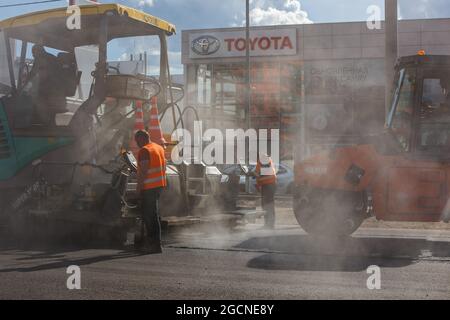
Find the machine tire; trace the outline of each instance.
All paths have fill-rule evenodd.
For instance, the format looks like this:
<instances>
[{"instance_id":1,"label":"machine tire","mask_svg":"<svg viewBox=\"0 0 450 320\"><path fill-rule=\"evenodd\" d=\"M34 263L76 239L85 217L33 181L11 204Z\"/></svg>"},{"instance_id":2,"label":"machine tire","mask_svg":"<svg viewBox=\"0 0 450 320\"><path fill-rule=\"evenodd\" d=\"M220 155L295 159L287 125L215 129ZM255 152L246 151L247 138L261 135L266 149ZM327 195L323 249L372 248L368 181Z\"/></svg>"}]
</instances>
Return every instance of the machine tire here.
<instances>
[{"instance_id":1,"label":"machine tire","mask_svg":"<svg viewBox=\"0 0 450 320\"><path fill-rule=\"evenodd\" d=\"M296 219L300 226L310 235L328 237L334 237L349 236L357 230L365 219L364 208L364 195L361 193L321 190L308 188L297 188L294 192L294 211Z\"/></svg>"}]
</instances>

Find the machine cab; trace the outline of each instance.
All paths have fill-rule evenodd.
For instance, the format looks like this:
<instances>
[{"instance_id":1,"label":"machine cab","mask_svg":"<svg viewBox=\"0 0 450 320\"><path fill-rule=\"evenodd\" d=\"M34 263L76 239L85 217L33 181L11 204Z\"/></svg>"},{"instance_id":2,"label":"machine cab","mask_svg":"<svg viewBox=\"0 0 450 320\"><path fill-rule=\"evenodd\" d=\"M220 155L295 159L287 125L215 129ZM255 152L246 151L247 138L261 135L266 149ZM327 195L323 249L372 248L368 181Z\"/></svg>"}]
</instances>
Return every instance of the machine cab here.
<instances>
[{"instance_id":1,"label":"machine cab","mask_svg":"<svg viewBox=\"0 0 450 320\"><path fill-rule=\"evenodd\" d=\"M386 220L409 221L440 221L443 217L447 206L450 165L450 56L436 56L418 55L401 58L397 66L396 86L387 120L388 130L397 150L386 157L381 157L379 162L383 168L385 183L379 190L387 190L384 201L378 201L378 210L377 217Z\"/></svg>"},{"instance_id":2,"label":"machine cab","mask_svg":"<svg viewBox=\"0 0 450 320\"><path fill-rule=\"evenodd\" d=\"M422 159L437 160L450 160L450 56L436 56L418 55L400 59L397 68L396 86L387 120L387 127L399 144L402 152Z\"/></svg>"},{"instance_id":3,"label":"machine cab","mask_svg":"<svg viewBox=\"0 0 450 320\"><path fill-rule=\"evenodd\" d=\"M108 109L105 103L110 97L115 101L146 101L158 93L160 108L165 108L167 104L167 91L170 81L167 51L167 37L175 33L175 26L163 20L132 8L115 4L80 6L80 28L71 29L66 25L71 13L65 8L36 12L0 21L0 39L4 41L9 70L9 88L0 88L4 95L0 100L0 188L14 184L27 184L33 177L33 163L41 160L52 165L45 165L49 174L44 176L63 180L64 175L56 172L58 167L63 173L71 171L56 163L79 163L100 161L99 157L106 155L96 136L105 136L106 124L122 122L124 111L116 105ZM159 64L159 79L145 75L124 75L108 64L108 45L112 40L142 36L151 37L157 41L160 49ZM80 64L90 65L83 73L88 77L88 86L82 90L83 99L74 99L74 94L82 89L80 85ZM77 53L81 49L92 49L93 55L88 63ZM101 133L97 128L96 124L104 124ZM18 51L18 60L13 51Z\"/></svg>"}]
</instances>

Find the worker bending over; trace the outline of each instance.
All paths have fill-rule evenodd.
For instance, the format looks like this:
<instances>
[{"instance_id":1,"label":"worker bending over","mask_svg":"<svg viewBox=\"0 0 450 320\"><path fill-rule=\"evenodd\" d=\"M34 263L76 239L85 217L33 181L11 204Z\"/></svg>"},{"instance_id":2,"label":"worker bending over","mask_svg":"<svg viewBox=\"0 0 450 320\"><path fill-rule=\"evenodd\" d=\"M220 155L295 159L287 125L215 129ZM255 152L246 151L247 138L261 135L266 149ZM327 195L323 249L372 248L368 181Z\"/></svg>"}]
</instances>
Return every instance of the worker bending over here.
<instances>
[{"instance_id":1,"label":"worker bending over","mask_svg":"<svg viewBox=\"0 0 450 320\"><path fill-rule=\"evenodd\" d=\"M145 131L138 131L135 135L136 142L140 150L138 154L138 168L137 177L138 175L137 191L142 200L142 214L147 233L147 239L143 241L143 250L147 253L162 253L161 242L161 228L159 212L159 200L162 189L167 186L166 177L166 162L163 148L159 145L150 141L149 134Z\"/></svg>"}]
</instances>

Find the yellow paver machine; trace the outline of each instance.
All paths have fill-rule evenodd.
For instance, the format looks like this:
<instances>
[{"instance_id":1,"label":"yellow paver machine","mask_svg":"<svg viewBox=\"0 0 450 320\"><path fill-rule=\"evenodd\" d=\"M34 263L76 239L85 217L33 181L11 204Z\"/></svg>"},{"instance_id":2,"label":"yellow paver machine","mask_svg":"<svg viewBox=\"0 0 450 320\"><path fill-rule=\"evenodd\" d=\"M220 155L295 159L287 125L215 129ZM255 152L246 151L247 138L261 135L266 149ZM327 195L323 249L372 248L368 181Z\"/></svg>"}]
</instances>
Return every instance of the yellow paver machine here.
<instances>
[{"instance_id":1,"label":"yellow paver machine","mask_svg":"<svg viewBox=\"0 0 450 320\"><path fill-rule=\"evenodd\" d=\"M133 106L122 101L138 101L148 102L153 96L158 95L158 108L162 111L175 108L168 64L167 37L175 34L175 26L163 20L132 8L115 4L79 6L75 11L62 8L32 13L0 21L0 30L3 35L9 72L10 84L1 86L0 107L0 221L22 237L33 237L37 230L41 233L60 232L63 236L72 234L69 229L84 229L83 238L103 232L123 242L123 227L127 220L122 217L127 208L125 197L129 188L128 180L137 166L131 152L121 152L132 137ZM108 65L108 45L111 40L141 36L154 37L159 44L159 76L117 74L117 68ZM90 73L92 83L85 98L77 104L69 102L80 87L81 73L76 53L79 48L92 48L98 55ZM175 112L163 112L172 115L175 128L180 121L175 118ZM174 166L172 172L177 180L181 176ZM13 52L18 50L21 56L18 62ZM170 202L183 201L183 197L179 196ZM185 194L179 190L183 184L178 183L178 194ZM108 101L118 101L111 105Z\"/></svg>"}]
</instances>

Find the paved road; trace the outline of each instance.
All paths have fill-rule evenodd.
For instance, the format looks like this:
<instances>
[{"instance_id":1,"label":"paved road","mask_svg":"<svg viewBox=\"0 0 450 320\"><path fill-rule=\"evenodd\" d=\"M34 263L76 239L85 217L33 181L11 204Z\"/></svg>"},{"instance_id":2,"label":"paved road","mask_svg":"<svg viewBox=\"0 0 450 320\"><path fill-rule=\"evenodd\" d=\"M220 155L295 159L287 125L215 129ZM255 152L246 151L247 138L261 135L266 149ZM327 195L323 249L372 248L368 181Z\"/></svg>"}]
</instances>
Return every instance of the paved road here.
<instances>
[{"instance_id":1,"label":"paved road","mask_svg":"<svg viewBox=\"0 0 450 320\"><path fill-rule=\"evenodd\" d=\"M363 229L350 239L332 241L314 238L304 234L298 227L280 226L274 231L260 230L258 225L248 225L232 232L224 230L201 230L187 229L171 235L165 239L164 255L143 255L116 249L38 249L28 250L6 247L0 250L0 299L201 299L432 299L437 298L450 299L450 231L427 231L392 229ZM81 290L68 290L66 286L66 267L77 264L81 269ZM368 290L366 284L368 276L367 269L371 264L381 267L381 290Z\"/></svg>"}]
</instances>

